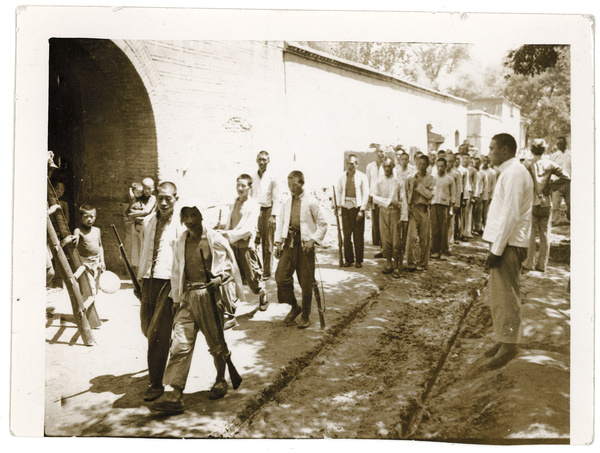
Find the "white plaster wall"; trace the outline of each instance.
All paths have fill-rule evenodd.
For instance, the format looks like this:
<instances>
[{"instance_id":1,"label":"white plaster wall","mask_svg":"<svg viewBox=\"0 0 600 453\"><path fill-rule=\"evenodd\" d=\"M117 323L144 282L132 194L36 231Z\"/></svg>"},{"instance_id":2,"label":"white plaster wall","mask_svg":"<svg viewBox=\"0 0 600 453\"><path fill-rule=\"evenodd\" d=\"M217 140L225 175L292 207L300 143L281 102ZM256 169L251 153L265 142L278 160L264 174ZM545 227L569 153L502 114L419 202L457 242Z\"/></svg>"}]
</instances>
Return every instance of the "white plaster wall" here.
<instances>
[{"instance_id":1,"label":"white plaster wall","mask_svg":"<svg viewBox=\"0 0 600 453\"><path fill-rule=\"evenodd\" d=\"M406 147L415 146L425 151L427 147L427 123L432 124L434 132L448 136L442 148L454 148L455 130L459 131L461 137L466 137L466 105L443 97L425 93L319 62L312 61L295 55L286 54L286 105L289 128L295 135L295 139L290 141L290 148L296 156L295 166L304 172L311 184L317 187L329 187L343 170L343 153L348 150L367 151L369 144L375 142L385 145L401 143Z\"/></svg>"},{"instance_id":2,"label":"white plaster wall","mask_svg":"<svg viewBox=\"0 0 600 453\"><path fill-rule=\"evenodd\" d=\"M151 92L157 124L160 179L177 182L182 198L192 197L205 207L222 205L235 197L235 179L240 173L256 171L255 157L258 151L265 149L271 154L271 170L277 173L283 186L290 170L299 169L305 172L308 189L331 187L343 170L343 153L348 150L366 151L370 143L397 144L427 149L426 124L432 124L434 132L448 136L443 148L454 148L454 134L457 129L462 140L466 135L466 104L308 59L283 52L283 42L235 41L156 41L146 40L121 46L139 60L135 66L141 69Z\"/></svg>"}]
</instances>

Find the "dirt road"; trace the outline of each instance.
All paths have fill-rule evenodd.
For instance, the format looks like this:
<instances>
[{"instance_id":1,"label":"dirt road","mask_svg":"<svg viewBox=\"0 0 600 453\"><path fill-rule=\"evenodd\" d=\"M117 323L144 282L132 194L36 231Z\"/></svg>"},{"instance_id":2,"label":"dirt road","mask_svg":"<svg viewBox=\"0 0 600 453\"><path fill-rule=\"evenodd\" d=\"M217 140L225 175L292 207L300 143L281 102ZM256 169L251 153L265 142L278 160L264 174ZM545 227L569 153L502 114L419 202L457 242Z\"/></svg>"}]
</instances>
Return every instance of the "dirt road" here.
<instances>
[{"instance_id":1,"label":"dirt road","mask_svg":"<svg viewBox=\"0 0 600 453\"><path fill-rule=\"evenodd\" d=\"M240 326L226 332L235 363L244 379L241 388L214 402L206 397L215 375L203 339L199 338L185 395L186 412L165 418L150 412L141 399L147 383L146 344L139 327L139 304L127 286L112 296L101 294L96 304L105 324L94 332L98 345L85 348L69 323L61 323L59 313L69 313L68 299L62 290L49 293L58 313L47 325L45 434L52 436L230 437L239 438L370 438L448 440L469 442L518 443L529 439L565 443L569 439L570 329L570 299L566 289L569 272L568 226L556 228L548 272L523 274L523 337L520 355L501 370L487 371L481 352L492 344L486 275L482 269L486 248L478 239L454 247L454 256L448 261L433 260L425 272L404 273L399 280L381 274L380 260L367 259L362 270L337 268L337 251L331 247L321 250L318 255L327 306L327 330L321 330L314 310L311 327L304 331L281 324L288 308L273 301L266 312L259 312L253 299L238 308ZM274 300L275 288L272 279L267 287ZM368 246L366 256L371 258L375 250Z\"/></svg>"}]
</instances>

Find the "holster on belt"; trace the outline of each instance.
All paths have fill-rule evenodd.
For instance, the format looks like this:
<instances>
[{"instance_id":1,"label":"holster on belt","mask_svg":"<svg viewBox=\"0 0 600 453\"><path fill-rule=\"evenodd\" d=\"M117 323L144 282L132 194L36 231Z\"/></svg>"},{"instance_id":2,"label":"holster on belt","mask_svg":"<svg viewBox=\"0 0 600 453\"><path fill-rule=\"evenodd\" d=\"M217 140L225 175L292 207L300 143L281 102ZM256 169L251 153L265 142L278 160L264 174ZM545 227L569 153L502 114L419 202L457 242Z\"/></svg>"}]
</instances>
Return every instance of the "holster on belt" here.
<instances>
[{"instance_id":1,"label":"holster on belt","mask_svg":"<svg viewBox=\"0 0 600 453\"><path fill-rule=\"evenodd\" d=\"M289 247L292 248L294 247L294 244L299 245L301 240L300 237L300 230L297 228L289 226L288 234L286 240Z\"/></svg>"}]
</instances>

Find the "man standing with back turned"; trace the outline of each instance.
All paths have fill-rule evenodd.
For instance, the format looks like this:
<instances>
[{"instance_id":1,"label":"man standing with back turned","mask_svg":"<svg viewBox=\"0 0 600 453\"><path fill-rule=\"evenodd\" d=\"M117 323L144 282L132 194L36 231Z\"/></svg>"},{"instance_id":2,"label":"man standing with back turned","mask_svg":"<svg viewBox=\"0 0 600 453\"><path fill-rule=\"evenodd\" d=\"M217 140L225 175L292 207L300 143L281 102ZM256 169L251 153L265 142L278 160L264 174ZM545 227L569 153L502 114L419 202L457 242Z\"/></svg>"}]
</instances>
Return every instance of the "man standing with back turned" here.
<instances>
[{"instance_id":1,"label":"man standing with back turned","mask_svg":"<svg viewBox=\"0 0 600 453\"><path fill-rule=\"evenodd\" d=\"M492 369L502 367L518 354L517 344L520 339L521 319L520 278L521 266L526 257L531 225L531 214L533 199L533 181L528 171L515 156L517 147L515 139L511 135L502 133L494 136L489 145L491 162L500 172L488 214L487 223L483 236L483 240L490 243L490 249L486 265L490 272L490 304L496 344L484 353L486 357L493 357L487 366Z\"/></svg>"}]
</instances>

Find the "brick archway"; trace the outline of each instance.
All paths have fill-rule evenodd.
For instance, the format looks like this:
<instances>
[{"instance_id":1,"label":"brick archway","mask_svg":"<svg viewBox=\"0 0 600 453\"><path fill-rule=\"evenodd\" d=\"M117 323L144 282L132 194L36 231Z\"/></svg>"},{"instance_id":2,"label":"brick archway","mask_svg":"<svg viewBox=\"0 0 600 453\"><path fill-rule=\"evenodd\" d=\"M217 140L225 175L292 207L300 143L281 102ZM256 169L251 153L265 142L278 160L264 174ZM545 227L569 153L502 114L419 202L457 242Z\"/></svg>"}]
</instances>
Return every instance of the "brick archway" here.
<instances>
[{"instance_id":1,"label":"brick archway","mask_svg":"<svg viewBox=\"0 0 600 453\"><path fill-rule=\"evenodd\" d=\"M76 39L54 38L50 40L49 77L49 118L48 145L66 166L57 172L56 176L65 180L68 192L67 201L71 202L71 228L77 225L77 209L83 202L97 205L98 213L96 225L102 229L106 260L108 268L119 272L123 271L117 246L110 225L114 223L127 236L123 216L126 205L128 187L134 181L140 181L145 177L158 177L156 122L152 104L145 84L130 59L113 41L101 39Z\"/></svg>"}]
</instances>

